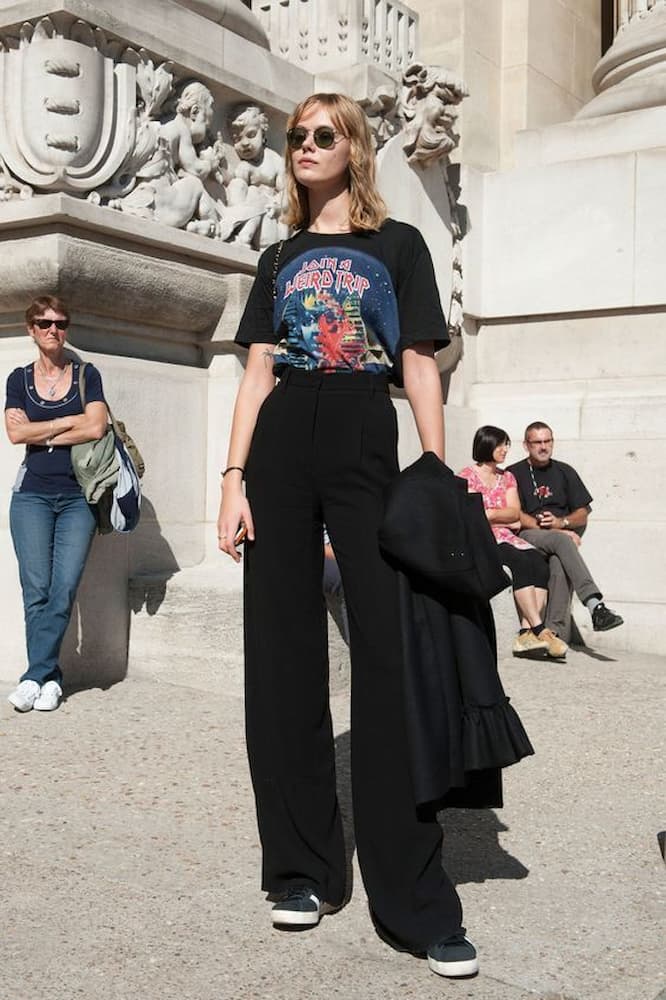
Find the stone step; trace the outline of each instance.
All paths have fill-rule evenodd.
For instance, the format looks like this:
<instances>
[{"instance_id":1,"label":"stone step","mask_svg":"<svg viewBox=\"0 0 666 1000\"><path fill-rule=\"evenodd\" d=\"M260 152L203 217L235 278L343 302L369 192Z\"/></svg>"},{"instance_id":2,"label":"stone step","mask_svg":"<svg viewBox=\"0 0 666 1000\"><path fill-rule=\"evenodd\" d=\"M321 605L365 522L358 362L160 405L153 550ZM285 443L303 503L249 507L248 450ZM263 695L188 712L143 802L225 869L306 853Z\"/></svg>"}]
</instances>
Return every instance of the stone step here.
<instances>
[{"instance_id":1,"label":"stone step","mask_svg":"<svg viewBox=\"0 0 666 1000\"><path fill-rule=\"evenodd\" d=\"M241 574L212 561L179 572L170 577L155 575L137 575L130 580L129 594L132 611L129 645L128 672L200 688L209 687L213 676L225 690L241 694L243 683L243 635ZM334 690L346 684L349 674L349 661L346 647L333 621L329 615L329 655L331 686Z\"/></svg>"},{"instance_id":2,"label":"stone step","mask_svg":"<svg viewBox=\"0 0 666 1000\"><path fill-rule=\"evenodd\" d=\"M641 444L666 437L666 378L639 378L561 381L556 379L525 384L521 382L491 383L477 383L470 389L468 402L476 411L479 424L489 423L506 427L519 443L525 425L536 419L544 419L552 425L559 439L578 438L599 441L613 441L618 438L640 440Z\"/></svg>"}]
</instances>

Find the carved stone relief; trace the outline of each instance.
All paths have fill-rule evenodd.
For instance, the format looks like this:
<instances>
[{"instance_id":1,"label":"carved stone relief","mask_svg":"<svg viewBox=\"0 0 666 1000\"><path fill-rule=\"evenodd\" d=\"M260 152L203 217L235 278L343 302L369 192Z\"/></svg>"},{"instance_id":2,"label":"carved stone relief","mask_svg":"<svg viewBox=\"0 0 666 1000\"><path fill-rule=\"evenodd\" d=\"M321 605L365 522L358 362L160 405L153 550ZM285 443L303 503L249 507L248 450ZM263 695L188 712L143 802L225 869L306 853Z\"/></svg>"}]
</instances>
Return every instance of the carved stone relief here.
<instances>
[{"instance_id":1,"label":"carved stone relief","mask_svg":"<svg viewBox=\"0 0 666 1000\"><path fill-rule=\"evenodd\" d=\"M451 152L458 144L459 136L454 130L458 115L459 106L468 92L463 82L446 70L416 62L407 69L403 77L403 85L398 109L405 133L403 146L409 163L425 165Z\"/></svg>"},{"instance_id":2,"label":"carved stone relief","mask_svg":"<svg viewBox=\"0 0 666 1000\"><path fill-rule=\"evenodd\" d=\"M402 127L398 115L398 85L388 83L375 89L372 95L358 102L364 110L369 122L376 151L380 150Z\"/></svg>"},{"instance_id":3,"label":"carved stone relief","mask_svg":"<svg viewBox=\"0 0 666 1000\"><path fill-rule=\"evenodd\" d=\"M23 24L15 37L0 37L0 201L28 197L34 192L62 191L133 216L259 249L286 234L279 220L285 178L282 157L266 145L268 118L256 105L236 108L229 125L230 142L220 131L213 135L214 96L204 84L193 79L176 80L171 62L155 63L148 53L134 48L63 12Z\"/></svg>"},{"instance_id":4,"label":"carved stone relief","mask_svg":"<svg viewBox=\"0 0 666 1000\"><path fill-rule=\"evenodd\" d=\"M156 62L148 52L138 50L65 12L27 22L11 37L0 37L0 203L58 190L118 212L259 250L288 235L281 221L285 184L283 156L267 145L268 117L262 108L249 103L232 108L221 131L213 124L221 118L210 89L195 78L177 79L172 62ZM454 129L458 106L467 92L462 82L440 69L413 62L402 79L402 89L390 79L361 102L367 114L378 152L403 127L405 152L409 163L425 167L449 153L458 142ZM458 253L454 255L452 325L459 328L461 273ZM348 25L342 7L336 25L339 46L346 46ZM455 199L449 187L451 215L455 220ZM302 44L308 44L308 33L301 33Z\"/></svg>"},{"instance_id":5,"label":"carved stone relief","mask_svg":"<svg viewBox=\"0 0 666 1000\"><path fill-rule=\"evenodd\" d=\"M107 181L119 167L133 141L133 120L135 105L135 68L126 57L130 51L124 44L108 39L104 32L66 14L55 14L23 25L17 37L0 37L0 154L7 170L20 182L44 190L86 192Z\"/></svg>"}]
</instances>

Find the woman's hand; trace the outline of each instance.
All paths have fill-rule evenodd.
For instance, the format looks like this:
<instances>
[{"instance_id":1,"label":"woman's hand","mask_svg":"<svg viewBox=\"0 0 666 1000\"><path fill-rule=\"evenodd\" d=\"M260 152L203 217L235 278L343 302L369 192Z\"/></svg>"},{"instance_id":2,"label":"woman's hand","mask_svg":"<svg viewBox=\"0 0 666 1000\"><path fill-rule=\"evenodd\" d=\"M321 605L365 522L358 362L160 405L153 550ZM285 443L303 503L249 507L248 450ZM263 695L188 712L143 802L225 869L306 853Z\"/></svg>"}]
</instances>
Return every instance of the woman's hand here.
<instances>
[{"instance_id":1,"label":"woman's hand","mask_svg":"<svg viewBox=\"0 0 666 1000\"><path fill-rule=\"evenodd\" d=\"M233 558L236 563L240 562L241 556L236 546L240 544L244 538L254 542L254 528L250 505L243 493L240 482L223 486L223 493L217 523L218 548Z\"/></svg>"}]
</instances>

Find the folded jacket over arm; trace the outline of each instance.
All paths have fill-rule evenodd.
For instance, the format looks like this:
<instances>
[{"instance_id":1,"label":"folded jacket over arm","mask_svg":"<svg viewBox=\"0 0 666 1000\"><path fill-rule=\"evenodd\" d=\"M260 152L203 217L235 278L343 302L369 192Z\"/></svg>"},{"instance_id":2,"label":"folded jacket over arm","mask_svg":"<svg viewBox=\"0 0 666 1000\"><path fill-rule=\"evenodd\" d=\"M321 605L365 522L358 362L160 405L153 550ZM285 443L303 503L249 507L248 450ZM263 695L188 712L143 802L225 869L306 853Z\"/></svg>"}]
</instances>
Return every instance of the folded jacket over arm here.
<instances>
[{"instance_id":1,"label":"folded jacket over arm","mask_svg":"<svg viewBox=\"0 0 666 1000\"><path fill-rule=\"evenodd\" d=\"M479 497L468 493L466 482L457 478L433 453L427 453L397 476L385 493L385 513L379 539L383 555L400 574L401 620L404 648L406 717L416 802L484 808L502 805L500 769L534 753L519 716L510 704L498 674L494 623L489 598L510 584L500 565L494 540Z\"/></svg>"}]
</instances>

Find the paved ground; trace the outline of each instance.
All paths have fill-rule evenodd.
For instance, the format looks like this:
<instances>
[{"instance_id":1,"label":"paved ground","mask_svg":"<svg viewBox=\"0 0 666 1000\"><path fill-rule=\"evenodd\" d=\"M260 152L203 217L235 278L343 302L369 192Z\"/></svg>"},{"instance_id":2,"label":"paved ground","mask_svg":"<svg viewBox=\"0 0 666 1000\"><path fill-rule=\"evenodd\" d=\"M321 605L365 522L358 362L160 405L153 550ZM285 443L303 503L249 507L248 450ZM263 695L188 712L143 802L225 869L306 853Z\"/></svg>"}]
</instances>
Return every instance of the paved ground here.
<instances>
[{"instance_id":1,"label":"paved ground","mask_svg":"<svg viewBox=\"0 0 666 1000\"><path fill-rule=\"evenodd\" d=\"M453 813L445 818L446 864L462 892L468 928L479 949L482 972L475 980L452 982L431 975L423 961L392 952L370 929L361 881L356 870L352 902L308 934L285 934L270 929L267 906L258 890L259 849L243 746L242 704L236 675L224 673L225 654L237 663L237 649L221 652L222 668L182 678L134 669L123 684L73 693L57 713L20 715L6 704L7 684L0 691L0 1000L656 1000L664 988L664 892L666 871L657 846L657 831L666 828L666 805L663 797L664 659L571 653L566 667L511 661L502 665L505 684L530 733L538 754L508 771L503 811ZM338 735L340 791L348 821L349 754L345 691L333 696Z\"/></svg>"}]
</instances>

